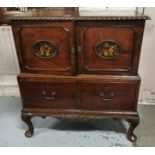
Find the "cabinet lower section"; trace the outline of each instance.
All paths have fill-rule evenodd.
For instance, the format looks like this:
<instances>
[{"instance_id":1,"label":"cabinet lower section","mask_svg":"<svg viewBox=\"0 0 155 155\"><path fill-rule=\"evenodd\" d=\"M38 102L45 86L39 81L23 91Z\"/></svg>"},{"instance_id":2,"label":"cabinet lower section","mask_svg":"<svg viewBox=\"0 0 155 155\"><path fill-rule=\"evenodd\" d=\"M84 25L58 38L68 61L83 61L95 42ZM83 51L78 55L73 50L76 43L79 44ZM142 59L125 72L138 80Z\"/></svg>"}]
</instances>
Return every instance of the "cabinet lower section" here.
<instances>
[{"instance_id":1,"label":"cabinet lower section","mask_svg":"<svg viewBox=\"0 0 155 155\"><path fill-rule=\"evenodd\" d=\"M29 74L25 74L18 75L18 81L23 103L23 107L22 118L28 125L30 129L26 132L26 136L32 136L33 132L33 126L30 120L31 117L36 116L50 116L62 119L77 120L88 120L101 119L107 117L125 119L131 123L130 128L128 132L128 137L130 141L135 141L136 137L133 133L133 129L138 125L139 119L137 112L137 104L139 88L140 80L139 76L97 76L93 75L65 76L57 76Z\"/></svg>"}]
</instances>

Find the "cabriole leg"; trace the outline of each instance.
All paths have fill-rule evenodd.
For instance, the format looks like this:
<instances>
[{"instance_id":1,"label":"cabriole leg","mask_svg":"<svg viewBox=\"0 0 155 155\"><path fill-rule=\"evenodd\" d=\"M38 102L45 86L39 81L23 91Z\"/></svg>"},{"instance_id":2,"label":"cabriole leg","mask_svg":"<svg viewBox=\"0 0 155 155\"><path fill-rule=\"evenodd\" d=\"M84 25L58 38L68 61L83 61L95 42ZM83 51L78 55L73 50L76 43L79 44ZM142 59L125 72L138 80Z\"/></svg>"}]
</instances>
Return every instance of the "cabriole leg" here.
<instances>
[{"instance_id":1,"label":"cabriole leg","mask_svg":"<svg viewBox=\"0 0 155 155\"><path fill-rule=\"evenodd\" d=\"M127 120L130 124L128 131L128 140L132 142L135 142L137 140L137 136L134 134L134 130L138 125L140 121L139 116L135 116L137 117L133 117L132 119L127 119Z\"/></svg>"},{"instance_id":2,"label":"cabriole leg","mask_svg":"<svg viewBox=\"0 0 155 155\"><path fill-rule=\"evenodd\" d=\"M34 129L33 125L31 121L32 116L30 116L26 114L22 114L22 116L21 116L23 121L27 124L28 128L29 129L25 132L25 136L28 137L32 137L33 133L34 133Z\"/></svg>"}]
</instances>

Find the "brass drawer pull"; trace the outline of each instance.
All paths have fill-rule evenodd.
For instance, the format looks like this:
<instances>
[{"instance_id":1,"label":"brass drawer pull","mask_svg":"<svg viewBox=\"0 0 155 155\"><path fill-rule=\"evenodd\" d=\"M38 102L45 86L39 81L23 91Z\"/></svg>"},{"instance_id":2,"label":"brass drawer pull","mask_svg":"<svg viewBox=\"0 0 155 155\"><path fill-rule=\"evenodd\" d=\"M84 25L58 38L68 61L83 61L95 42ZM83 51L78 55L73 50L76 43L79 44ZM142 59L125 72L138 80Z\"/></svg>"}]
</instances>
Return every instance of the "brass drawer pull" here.
<instances>
[{"instance_id":1,"label":"brass drawer pull","mask_svg":"<svg viewBox=\"0 0 155 155\"><path fill-rule=\"evenodd\" d=\"M113 99L114 95L114 93L105 94L102 92L101 91L100 96L103 101L111 101Z\"/></svg>"},{"instance_id":2,"label":"brass drawer pull","mask_svg":"<svg viewBox=\"0 0 155 155\"><path fill-rule=\"evenodd\" d=\"M47 95L46 91L43 91L42 93L45 98L45 99L50 100L56 99L55 98L57 94L54 90L50 95Z\"/></svg>"}]
</instances>

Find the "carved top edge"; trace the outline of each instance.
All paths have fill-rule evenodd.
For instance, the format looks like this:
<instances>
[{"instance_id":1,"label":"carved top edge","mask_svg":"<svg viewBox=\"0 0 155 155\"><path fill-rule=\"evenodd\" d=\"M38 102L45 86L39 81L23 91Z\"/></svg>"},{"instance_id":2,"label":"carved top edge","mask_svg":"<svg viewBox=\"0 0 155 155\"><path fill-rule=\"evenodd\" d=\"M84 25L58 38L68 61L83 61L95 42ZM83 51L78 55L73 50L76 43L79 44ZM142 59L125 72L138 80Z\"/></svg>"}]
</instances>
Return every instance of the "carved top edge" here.
<instances>
[{"instance_id":1,"label":"carved top edge","mask_svg":"<svg viewBox=\"0 0 155 155\"><path fill-rule=\"evenodd\" d=\"M152 19L148 16L144 16L146 15L140 16L140 15L138 16L89 16L77 17L79 16L75 17L71 16L67 17L66 16L58 17L37 17L33 16L35 17L29 16L31 17L27 16L19 16L7 17L7 20L11 21L22 20L44 20L42 21L47 20L148 20Z\"/></svg>"}]
</instances>

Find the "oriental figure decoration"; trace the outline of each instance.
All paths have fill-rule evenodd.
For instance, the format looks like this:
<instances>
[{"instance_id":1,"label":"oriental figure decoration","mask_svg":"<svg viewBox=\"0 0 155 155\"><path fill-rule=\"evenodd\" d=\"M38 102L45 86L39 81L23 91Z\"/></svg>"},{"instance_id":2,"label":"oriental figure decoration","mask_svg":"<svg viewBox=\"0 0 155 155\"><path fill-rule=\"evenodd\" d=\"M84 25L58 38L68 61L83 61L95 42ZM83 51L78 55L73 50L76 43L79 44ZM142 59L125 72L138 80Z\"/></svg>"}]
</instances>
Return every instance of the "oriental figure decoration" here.
<instances>
[{"instance_id":1,"label":"oriental figure decoration","mask_svg":"<svg viewBox=\"0 0 155 155\"><path fill-rule=\"evenodd\" d=\"M56 56L57 52L57 46L54 44L48 41L39 41L35 43L32 50L35 55L41 58L52 58Z\"/></svg>"},{"instance_id":2,"label":"oriental figure decoration","mask_svg":"<svg viewBox=\"0 0 155 155\"><path fill-rule=\"evenodd\" d=\"M98 56L101 58L106 59L115 59L122 51L122 47L119 45L120 44L114 41L108 40L107 41L103 41L98 43L95 48L95 52L97 55Z\"/></svg>"}]
</instances>

